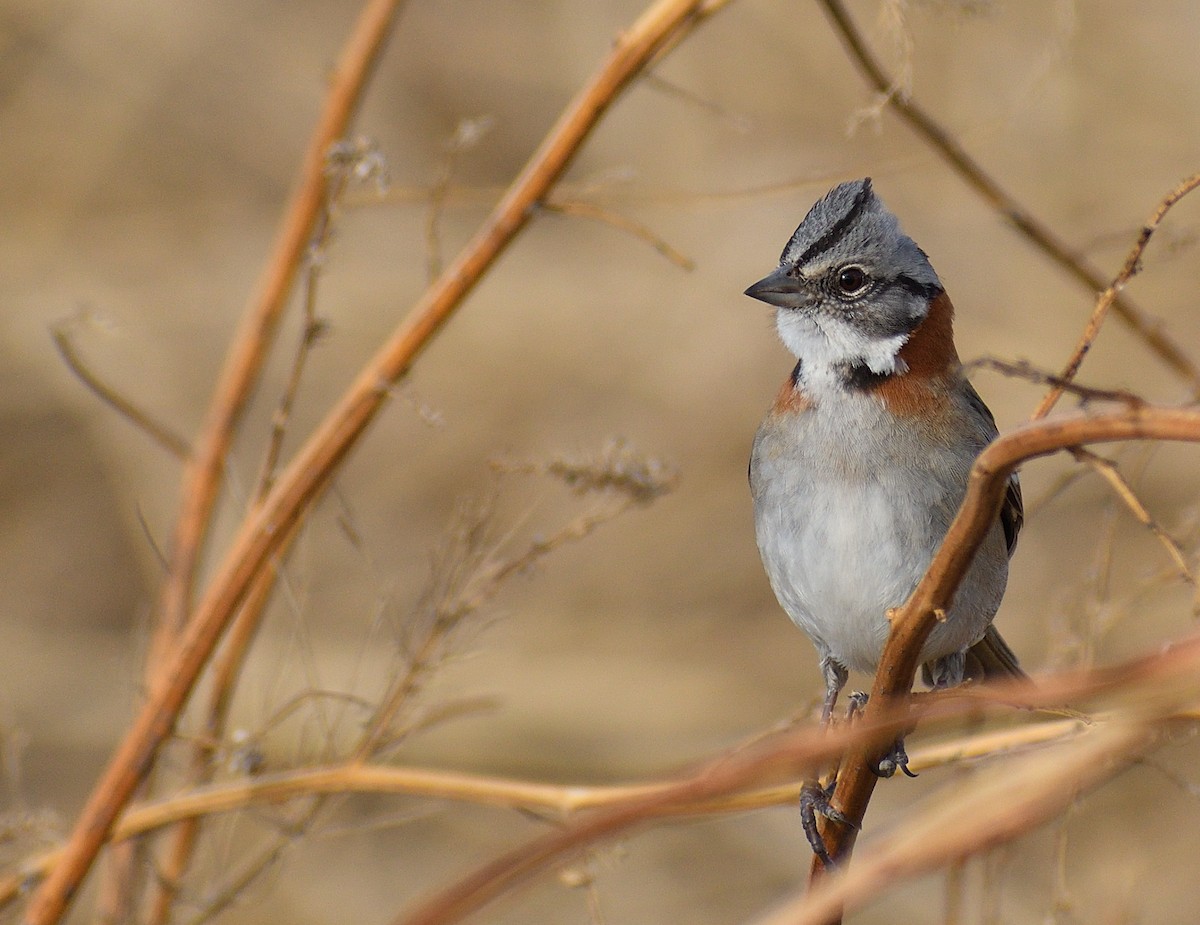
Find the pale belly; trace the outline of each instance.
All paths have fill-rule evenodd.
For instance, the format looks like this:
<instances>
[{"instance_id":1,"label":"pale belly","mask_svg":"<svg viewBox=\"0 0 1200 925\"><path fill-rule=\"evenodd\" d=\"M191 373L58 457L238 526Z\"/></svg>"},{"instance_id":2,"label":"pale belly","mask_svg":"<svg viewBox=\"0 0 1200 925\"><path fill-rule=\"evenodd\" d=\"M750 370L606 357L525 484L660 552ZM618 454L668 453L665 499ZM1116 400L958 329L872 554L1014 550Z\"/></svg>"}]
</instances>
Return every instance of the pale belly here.
<instances>
[{"instance_id":1,"label":"pale belly","mask_svg":"<svg viewBox=\"0 0 1200 925\"><path fill-rule=\"evenodd\" d=\"M810 636L820 653L850 668L869 672L875 669L890 627L886 612L903 604L923 575L943 537L964 491L956 483L945 484L930 470L894 467L873 458L874 469L862 468L858 478L833 477L827 460L806 452L781 454L768 433L756 446L755 512L758 543L772 588L789 617ZM921 654L924 662L967 649L981 638L999 605L1007 574L1007 555L999 523L991 531L949 610L948 619L936 626Z\"/></svg>"}]
</instances>

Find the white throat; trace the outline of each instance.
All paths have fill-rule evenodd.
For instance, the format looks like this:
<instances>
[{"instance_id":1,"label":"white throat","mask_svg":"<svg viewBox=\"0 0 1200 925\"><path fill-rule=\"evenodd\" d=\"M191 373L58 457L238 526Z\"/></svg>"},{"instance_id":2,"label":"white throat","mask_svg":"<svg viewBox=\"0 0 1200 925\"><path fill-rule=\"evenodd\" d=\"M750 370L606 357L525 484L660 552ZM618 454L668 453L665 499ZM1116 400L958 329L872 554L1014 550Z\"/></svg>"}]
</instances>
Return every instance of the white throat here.
<instances>
[{"instance_id":1,"label":"white throat","mask_svg":"<svg viewBox=\"0 0 1200 925\"><path fill-rule=\"evenodd\" d=\"M800 383L811 397L816 398L831 392L843 392L846 367L865 366L875 374L884 375L906 371L907 367L898 354L910 335L900 334L887 338L870 337L842 320L789 309L779 309L776 315L776 327L783 344L801 361Z\"/></svg>"}]
</instances>

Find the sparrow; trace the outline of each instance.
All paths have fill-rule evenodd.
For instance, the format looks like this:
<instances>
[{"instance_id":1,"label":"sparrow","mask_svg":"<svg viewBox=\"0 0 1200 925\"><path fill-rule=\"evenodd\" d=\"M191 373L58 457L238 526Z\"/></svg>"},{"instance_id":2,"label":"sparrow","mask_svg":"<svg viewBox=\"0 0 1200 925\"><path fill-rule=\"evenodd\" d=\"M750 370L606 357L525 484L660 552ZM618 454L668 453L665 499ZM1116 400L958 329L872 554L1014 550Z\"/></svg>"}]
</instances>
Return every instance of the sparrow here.
<instances>
[{"instance_id":1,"label":"sparrow","mask_svg":"<svg viewBox=\"0 0 1200 925\"><path fill-rule=\"evenodd\" d=\"M995 418L963 373L953 338L953 306L926 254L902 229L865 178L838 185L812 207L786 245L777 269L748 288L745 294L775 307L777 335L797 360L754 438L749 468L757 541L770 584L782 608L815 644L826 686L821 722L827 725L850 669L874 673L889 631L888 611L903 605L929 566L965 494L975 456L998 435ZM1015 474L1009 480L1004 504L942 621L935 626L920 655L924 680L934 688L951 688L967 678L1024 677L1013 653L992 624L1006 587L1008 566L1024 518L1020 486ZM896 762L907 772L901 742ZM878 769L886 775L895 771L896 763Z\"/></svg>"}]
</instances>

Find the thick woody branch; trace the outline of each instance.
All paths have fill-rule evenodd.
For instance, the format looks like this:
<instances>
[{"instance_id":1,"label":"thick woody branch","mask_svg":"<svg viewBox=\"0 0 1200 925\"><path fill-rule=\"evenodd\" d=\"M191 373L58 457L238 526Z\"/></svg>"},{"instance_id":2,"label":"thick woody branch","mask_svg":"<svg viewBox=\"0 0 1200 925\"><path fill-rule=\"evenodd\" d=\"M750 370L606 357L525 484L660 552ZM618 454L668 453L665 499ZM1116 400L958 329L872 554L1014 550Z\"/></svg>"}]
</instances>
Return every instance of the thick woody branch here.
<instances>
[{"instance_id":1,"label":"thick woody branch","mask_svg":"<svg viewBox=\"0 0 1200 925\"><path fill-rule=\"evenodd\" d=\"M857 857L854 866L842 869L774 912L755 921L752 925L822 925L840 918L842 907L866 903L895 883L936 870L1018 837L1061 813L1084 792L1106 782L1135 761L1161 739L1158 725L1128 719L1100 729L1093 729L1063 747L1007 763L973 779L971 786L907 816L904 825Z\"/></svg>"},{"instance_id":2,"label":"thick woody branch","mask_svg":"<svg viewBox=\"0 0 1200 925\"><path fill-rule=\"evenodd\" d=\"M381 408L393 383L408 371L415 359L526 223L537 205L561 175L610 104L703 0L658 0L618 39L604 62L571 103L476 236L419 301L402 324L369 363L281 475L269 495L248 515L207 591L168 656L147 699L80 814L62 858L34 896L25 916L29 925L48 925L59 920L94 860L115 819L147 772L221 635L259 573ZM242 405L245 395L224 386L230 410ZM198 484L204 491L216 484L203 479ZM258 332L255 341L265 346L265 331Z\"/></svg>"},{"instance_id":3,"label":"thick woody branch","mask_svg":"<svg viewBox=\"0 0 1200 925\"><path fill-rule=\"evenodd\" d=\"M921 582L907 601L893 616L893 628L883 652L866 711L868 722L877 714L890 716L909 696L917 672L919 652L940 616L944 614L1001 506L1008 477L1022 462L1085 444L1132 440L1152 440L1200 442L1200 411L1145 406L1107 414L1085 415L1030 422L997 439L979 456L971 473L966 497L940 548ZM840 765L833 806L860 826L877 780L873 766L890 741L879 736L850 748ZM824 828L827 851L836 862L844 863L853 849L855 830L830 822ZM813 865L814 884L827 872L818 858Z\"/></svg>"},{"instance_id":4,"label":"thick woody branch","mask_svg":"<svg viewBox=\"0 0 1200 925\"><path fill-rule=\"evenodd\" d=\"M429 900L394 925L445 925L462 920L496 897L551 866L564 863L587 846L665 817L750 808L749 800L792 798L795 792L776 781L792 782L827 756L868 742L887 741L914 720L906 702L891 702L848 729L845 725L825 732L807 727L761 739L755 746L713 759L689 776L620 797L615 805L594 801L597 811L501 856ZM958 690L923 699L917 712L924 721L975 716L983 703L1005 703L1037 708L1081 698L1104 696L1139 705L1132 718L1139 722L1148 716L1163 725L1178 718L1190 722L1196 715L1194 708L1179 705L1195 701L1200 673L1200 636L1122 665L1043 679L1037 687ZM988 735L1002 737L1014 749L1053 742L1069 751L1088 730L1123 727L1131 717L1119 709L1093 723L1074 718ZM966 825L956 830L965 846L975 839L1025 831L1011 819L994 820L983 813L981 825L999 827L1002 833L989 836ZM941 745L940 757L963 759L979 755L978 746L961 740ZM1056 795L1039 793L1031 811L1020 816L1031 826L1041 819L1038 808L1055 805ZM1194 420L1200 430L1200 412Z\"/></svg>"},{"instance_id":5,"label":"thick woody branch","mask_svg":"<svg viewBox=\"0 0 1200 925\"><path fill-rule=\"evenodd\" d=\"M1118 293L1135 272L1146 245L1170 207L1200 184L1199 174L1182 182L1161 201L1142 229L1119 274L1100 295L1079 342L1063 372L1028 424L994 441L978 458L971 474L966 497L929 569L905 605L891 617L893 625L875 677L868 714L877 709L890 711L909 698L921 649L938 618L942 618L987 532L997 516L1011 473L1024 461L1060 450L1076 450L1088 443L1148 439L1200 442L1200 421L1195 412L1130 403L1125 412L1050 420L1043 418L1075 376L1110 307L1117 304ZM860 826L878 778L873 767L888 743L881 738L850 750L840 765L833 806ZM823 820L822 829L829 857L842 865L853 851L856 829ZM851 43L867 63L873 63L838 0L823 0ZM819 857L813 857L810 881L815 886L829 872ZM832 923L840 922L840 911L834 911L825 920Z\"/></svg>"}]
</instances>

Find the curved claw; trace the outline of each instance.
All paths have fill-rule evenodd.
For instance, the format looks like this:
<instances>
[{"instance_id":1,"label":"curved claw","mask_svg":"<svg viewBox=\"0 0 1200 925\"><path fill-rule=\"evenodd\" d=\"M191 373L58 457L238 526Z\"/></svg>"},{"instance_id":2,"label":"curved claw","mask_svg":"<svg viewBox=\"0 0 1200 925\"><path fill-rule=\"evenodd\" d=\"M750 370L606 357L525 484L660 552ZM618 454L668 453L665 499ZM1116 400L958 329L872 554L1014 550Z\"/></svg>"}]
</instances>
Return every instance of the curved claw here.
<instances>
[{"instance_id":1,"label":"curved claw","mask_svg":"<svg viewBox=\"0 0 1200 925\"><path fill-rule=\"evenodd\" d=\"M862 691L852 691L848 698L848 705L846 715L847 722L852 722L864 711L869 700L869 695Z\"/></svg>"},{"instance_id":2,"label":"curved claw","mask_svg":"<svg viewBox=\"0 0 1200 925\"><path fill-rule=\"evenodd\" d=\"M836 783L836 779L829 783L828 787L822 788L816 781L806 781L802 786L800 797L801 823L807 839L813 851L826 867L831 867L836 863L829 854L818 828L817 819L818 814L836 823L857 831L862 828L859 824L832 806L830 800Z\"/></svg>"},{"instance_id":3,"label":"curved claw","mask_svg":"<svg viewBox=\"0 0 1200 925\"><path fill-rule=\"evenodd\" d=\"M915 778L919 776L914 772L910 771L908 767L909 760L904 746L903 739L897 739L891 750L883 755L875 766L871 770L878 776L882 778L891 778L899 769L906 777Z\"/></svg>"},{"instance_id":4,"label":"curved claw","mask_svg":"<svg viewBox=\"0 0 1200 925\"><path fill-rule=\"evenodd\" d=\"M816 814L821 811L820 807L822 803L828 804L828 797L825 792L816 782L806 781L803 785L800 797L800 807L802 827L811 849L825 867L832 867L834 862L829 854L818 828Z\"/></svg>"}]
</instances>

